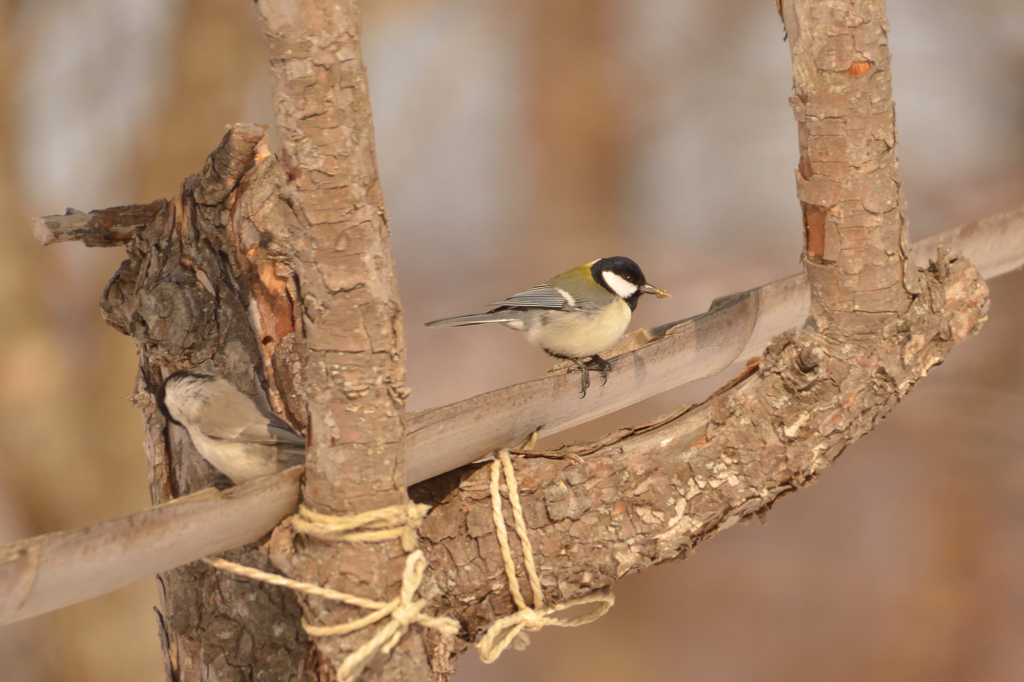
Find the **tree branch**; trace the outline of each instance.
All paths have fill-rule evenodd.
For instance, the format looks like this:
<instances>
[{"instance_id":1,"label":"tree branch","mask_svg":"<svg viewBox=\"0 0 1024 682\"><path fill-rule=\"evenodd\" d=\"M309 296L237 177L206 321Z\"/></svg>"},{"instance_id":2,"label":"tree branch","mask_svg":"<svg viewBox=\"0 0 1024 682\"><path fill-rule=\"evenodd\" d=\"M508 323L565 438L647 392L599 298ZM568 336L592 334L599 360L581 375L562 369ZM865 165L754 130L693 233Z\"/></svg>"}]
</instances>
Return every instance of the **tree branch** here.
<instances>
[{"instance_id":1,"label":"tree branch","mask_svg":"<svg viewBox=\"0 0 1024 682\"><path fill-rule=\"evenodd\" d=\"M883 384L878 364L856 369L838 363L831 349L810 344L799 334L787 334L774 341L756 374L703 404L638 427L620 430L594 443L563 448L555 454L577 454L586 460L520 459L515 463L520 493L547 603L558 603L610 585L622 577L661 562L685 558L698 543L748 517L766 512L778 497L810 484L854 440L868 431L913 384L901 373ZM490 516L487 470L458 471L433 479L416 490L427 501L438 504L420 530L429 545L430 578L444 593L444 613L462 619L470 641L497 618L514 611L508 591L493 587L501 582L502 563ZM953 303L939 320L923 314L912 323L910 337L929 340L910 360L921 371L962 337L941 338L950 328L966 334L975 329L985 307L984 291L968 262L951 263L947 280L924 296L937 306ZM807 356L818 364L806 368Z\"/></svg>"},{"instance_id":2,"label":"tree branch","mask_svg":"<svg viewBox=\"0 0 1024 682\"><path fill-rule=\"evenodd\" d=\"M0 607L0 626L89 599L144 578L238 546L266 534L295 509L298 481L294 473L283 473L259 482L230 490L230 501L208 496L206 491L198 493L197 506L192 506L189 495L167 504L175 505L175 519L195 532L175 533L174 541L161 544L165 539L164 505L80 530L42 536L0 547L0 590L0 594L22 594L17 586L32 583L31 592L20 608ZM1024 261L1024 207L977 221L914 243L914 261L923 267L936 258L938 244L973 261L988 279L1019 268ZM435 457L447 455L447 451L419 447L408 452L410 468L422 471L445 466ZM40 548L36 576L54 570L53 576L31 580L20 566L11 565L29 542ZM478 419L471 405L484 395L444 407L410 414L410 429L419 423L420 415L447 409L465 416L452 419ZM809 315L809 295L805 275L796 275L782 282L796 282L804 291L805 309L791 315L792 323L777 334L795 328ZM97 562L94 569L63 579L59 573L76 557L87 555ZM679 361L688 364L701 357L692 349L681 351ZM426 476L409 473L410 485L426 481ZM518 387L512 386L485 395L498 396ZM261 513L233 513L232 506ZM440 420L419 428L442 428ZM574 383L569 398L579 394ZM649 330L640 330L644 337L652 335ZM592 409L603 410L603 405L592 405ZM514 445L512 438L502 446Z\"/></svg>"},{"instance_id":3,"label":"tree branch","mask_svg":"<svg viewBox=\"0 0 1024 682\"><path fill-rule=\"evenodd\" d=\"M517 476L547 603L565 601L611 584L618 578L662 561L682 558L699 542L747 516L766 511L777 497L813 481L849 444L868 432L951 348L978 329L987 311L987 288L971 263L940 254L935 268L920 272L908 261L909 245L896 169L894 119L883 6L861 0L783 0L783 11L793 54L795 94L792 100L802 142L797 191L804 208L805 264L811 289L812 327L785 334L773 341L755 372L695 409L567 451L588 457L584 463L530 459L518 463ZM471 642L483 627L514 609L507 591L493 589L502 567L490 513L485 473L431 479L421 492L436 506L422 528L433 578L443 595L446 613L462 620Z\"/></svg>"},{"instance_id":4,"label":"tree branch","mask_svg":"<svg viewBox=\"0 0 1024 682\"><path fill-rule=\"evenodd\" d=\"M356 0L257 0L269 54L282 163L289 174L282 209L293 228L289 242L302 315L297 335L305 347L300 369L283 367L305 390L309 433L303 503L319 513L349 515L407 503L404 455L400 444L403 434L405 348L398 292L382 195L377 172L367 79L361 53L361 23ZM405 560L399 541L350 545L300 540L287 523L276 530L269 548L274 563L292 578L385 602L397 593ZM368 677L398 680L427 679L429 669L422 631L415 627ZM378 623L349 634L317 637L316 645L322 660L320 679L331 680L349 652L369 641L385 623ZM312 626L331 626L364 616L360 609L314 597L302 596L305 618Z\"/></svg>"},{"instance_id":5,"label":"tree branch","mask_svg":"<svg viewBox=\"0 0 1024 682\"><path fill-rule=\"evenodd\" d=\"M285 180L278 164L266 154L265 130L256 126L236 125L227 133L200 173L185 180L179 192L125 245L128 256L105 289L100 308L108 323L137 340L140 370L135 402L143 411L152 499L159 504L206 487L215 472L198 456L183 428L167 424L155 405L154 392L170 372L186 367L221 374L257 400L265 400L264 380L272 399L294 423L305 423L301 395L283 382L279 391L275 367L295 365L297 354L295 335L278 336L295 314L290 276L282 245L288 230L280 214L270 209ZM310 642L298 625L301 609L289 591L233 578L199 563L157 576L161 590L160 627L170 676L182 680L242 680L250 667L266 670L267 674L312 679L309 661ZM259 548L250 545L230 553L232 560L265 569L273 568ZM289 632L285 638L274 635L278 625ZM255 274L263 287L252 286Z\"/></svg>"}]
</instances>

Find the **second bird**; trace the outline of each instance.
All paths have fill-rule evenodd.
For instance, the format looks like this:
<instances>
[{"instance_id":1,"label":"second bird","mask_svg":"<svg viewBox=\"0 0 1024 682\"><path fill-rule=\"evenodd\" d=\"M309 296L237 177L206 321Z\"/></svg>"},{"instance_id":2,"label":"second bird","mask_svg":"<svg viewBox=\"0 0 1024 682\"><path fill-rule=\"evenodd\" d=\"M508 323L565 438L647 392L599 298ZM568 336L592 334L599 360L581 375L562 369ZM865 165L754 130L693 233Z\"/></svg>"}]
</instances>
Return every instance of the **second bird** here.
<instances>
[{"instance_id":1,"label":"second bird","mask_svg":"<svg viewBox=\"0 0 1024 682\"><path fill-rule=\"evenodd\" d=\"M527 340L554 357L571 361L582 371L582 395L586 394L589 383L588 369L596 369L606 375L611 365L599 355L616 343L624 335L641 294L653 294L660 298L669 297L668 292L650 285L640 267L631 259L619 255L594 261L559 274L543 284L490 305L493 309L485 313L458 316L428 322L427 326L459 326L495 323L526 333Z\"/></svg>"},{"instance_id":2,"label":"second bird","mask_svg":"<svg viewBox=\"0 0 1024 682\"><path fill-rule=\"evenodd\" d=\"M197 451L211 464L237 484L281 471L304 462L306 441L304 437L278 416L240 391L224 378L193 371L178 371L166 378L157 395L157 404L167 418L186 429Z\"/></svg>"}]
</instances>

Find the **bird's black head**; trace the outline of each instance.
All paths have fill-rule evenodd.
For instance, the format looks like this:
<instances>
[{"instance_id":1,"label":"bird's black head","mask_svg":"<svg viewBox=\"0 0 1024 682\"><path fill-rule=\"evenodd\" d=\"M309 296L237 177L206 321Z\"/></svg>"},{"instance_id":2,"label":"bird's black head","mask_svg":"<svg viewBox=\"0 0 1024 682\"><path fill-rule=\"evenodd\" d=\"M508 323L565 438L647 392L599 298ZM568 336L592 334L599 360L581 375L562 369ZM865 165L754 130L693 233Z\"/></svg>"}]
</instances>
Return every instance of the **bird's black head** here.
<instances>
[{"instance_id":1,"label":"bird's black head","mask_svg":"<svg viewBox=\"0 0 1024 682\"><path fill-rule=\"evenodd\" d=\"M169 387L185 379L190 379L201 381L215 379L213 375L187 370L180 370L168 376L161 385L156 394L156 400L158 408L168 421L181 425L180 422L172 417L166 405L166 395Z\"/></svg>"},{"instance_id":2,"label":"bird's black head","mask_svg":"<svg viewBox=\"0 0 1024 682\"><path fill-rule=\"evenodd\" d=\"M626 257L616 256L598 259L591 266L591 273L594 280L606 289L621 298L634 310L642 293L647 293L642 289L649 288L644 274L636 262Z\"/></svg>"}]
</instances>

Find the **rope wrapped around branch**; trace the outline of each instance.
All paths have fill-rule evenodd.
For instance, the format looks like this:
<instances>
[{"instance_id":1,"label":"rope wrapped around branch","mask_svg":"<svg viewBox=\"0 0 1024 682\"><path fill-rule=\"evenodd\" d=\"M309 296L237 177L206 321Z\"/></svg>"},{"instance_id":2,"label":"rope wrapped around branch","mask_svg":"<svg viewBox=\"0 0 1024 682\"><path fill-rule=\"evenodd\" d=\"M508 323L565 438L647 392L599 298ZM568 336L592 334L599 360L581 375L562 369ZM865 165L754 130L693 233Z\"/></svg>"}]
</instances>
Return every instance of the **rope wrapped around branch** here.
<instances>
[{"instance_id":1,"label":"rope wrapped around branch","mask_svg":"<svg viewBox=\"0 0 1024 682\"><path fill-rule=\"evenodd\" d=\"M382 542L395 539L401 539L404 552L412 552L416 547L418 530L430 509L429 505L409 503L373 510L356 515L344 517L319 513L301 505L296 515L292 519L292 527L296 532L328 542L346 541L351 542Z\"/></svg>"},{"instance_id":2,"label":"rope wrapped around branch","mask_svg":"<svg viewBox=\"0 0 1024 682\"><path fill-rule=\"evenodd\" d=\"M525 632L535 632L546 626L574 627L590 623L604 615L615 602L614 594L604 592L597 592L554 605L545 607L541 587L521 505L515 474L508 450L501 450L492 464L490 487L492 514L511 593L518 610L514 613L497 620L490 626L482 639L476 645L483 663L492 663L514 642L517 649L523 649L529 643ZM523 549L525 570L533 593L534 608L527 607L521 591L508 540L508 533L502 510L500 483L502 473L504 473L516 531ZM556 616L558 612L588 604L594 607L572 618Z\"/></svg>"},{"instance_id":3,"label":"rope wrapped around branch","mask_svg":"<svg viewBox=\"0 0 1024 682\"><path fill-rule=\"evenodd\" d=\"M302 621L303 629L314 638L349 634L389 617L389 621L368 641L347 656L337 670L338 682L352 682L378 653L389 654L413 624L434 629L446 636L454 636L461 630L461 624L454 618L433 616L423 613L427 600L414 598L422 581L427 562L422 550L415 549L407 557L399 596L387 602L369 599L270 573L218 558L204 559L206 563L219 569L307 594L372 611L362 618L332 626L318 626ZM316 513L303 507L292 521L296 530L310 536L331 541L376 542L401 538L404 547L410 534L414 544L417 530L430 507L426 506L408 503L348 517L338 517Z\"/></svg>"}]
</instances>

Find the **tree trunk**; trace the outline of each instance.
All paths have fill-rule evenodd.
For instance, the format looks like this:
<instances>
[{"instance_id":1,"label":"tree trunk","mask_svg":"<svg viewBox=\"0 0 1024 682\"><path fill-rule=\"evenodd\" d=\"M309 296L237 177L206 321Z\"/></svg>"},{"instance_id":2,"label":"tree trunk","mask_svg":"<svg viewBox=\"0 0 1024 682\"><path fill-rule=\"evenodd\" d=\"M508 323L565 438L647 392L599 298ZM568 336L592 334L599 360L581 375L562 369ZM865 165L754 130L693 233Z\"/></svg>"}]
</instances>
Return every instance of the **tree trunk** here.
<instances>
[{"instance_id":1,"label":"tree trunk","mask_svg":"<svg viewBox=\"0 0 1024 682\"><path fill-rule=\"evenodd\" d=\"M136 339L141 359L136 402L144 412L153 503L165 502L204 487L216 473L197 455L184 429L165 423L152 398L166 374L184 367L215 372L262 401L264 381L270 388L271 401L297 424L306 423L304 401L298 399L286 373L275 373L275 362L291 365L300 356L290 328L293 320L292 299L282 263L285 232L278 212L264 210L268 199L281 193L285 177L275 159L266 152L265 130L238 124L226 136L201 173L186 180L177 196L156 205L157 214L127 242L128 256L105 290L100 306L109 324ZM161 595L160 622L169 680L252 680L258 673L274 679L315 679L315 667L310 665L310 644L299 624L301 610L290 591L237 578L198 562L159 576ZM234 561L268 570L273 567L254 544L228 553Z\"/></svg>"},{"instance_id":2,"label":"tree trunk","mask_svg":"<svg viewBox=\"0 0 1024 682\"><path fill-rule=\"evenodd\" d=\"M309 447L303 496L307 506L320 513L348 515L406 503L404 458L402 452L405 348L397 286L376 162L368 88L360 48L361 25L356 1L303 0L297 3L262 0L258 3L268 44L282 159L290 179L279 208L286 213L297 290L301 292L296 336L305 347L301 373L293 377L296 388L302 385L309 415ZM331 544L313 540L298 543L287 523L276 531L271 549L275 564L296 578L360 596L385 601L396 596L405 558L400 542ZM403 639L390 658L377 661L367 678L417 680L430 678L421 632L416 628ZM383 622L348 635L319 638L317 644L322 659L321 680L331 680L347 654L370 639ZM314 625L332 625L366 615L355 609L313 598L303 600L307 619Z\"/></svg>"}]
</instances>

